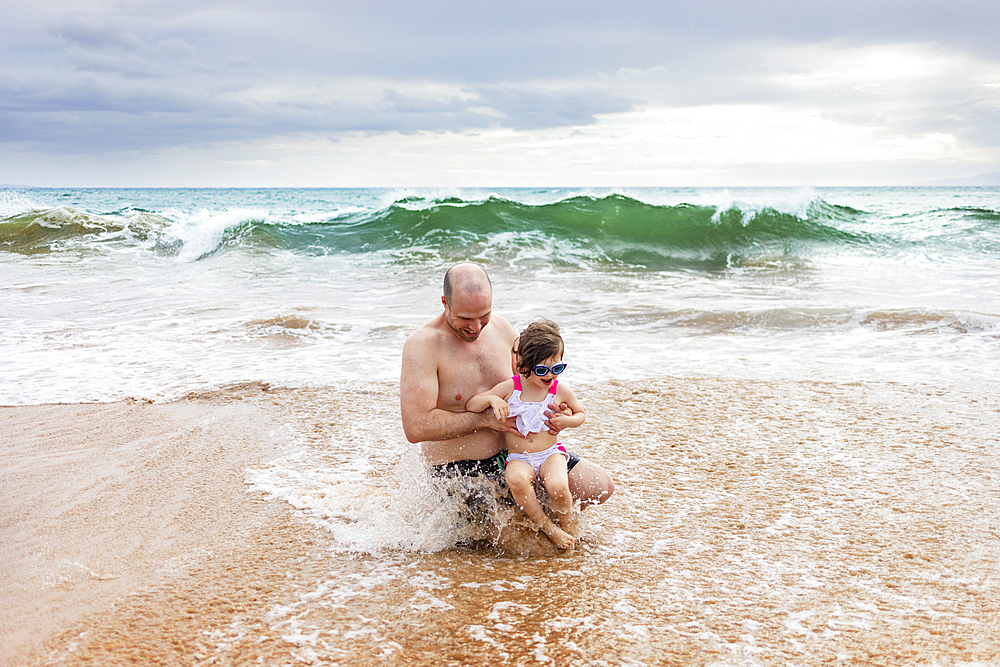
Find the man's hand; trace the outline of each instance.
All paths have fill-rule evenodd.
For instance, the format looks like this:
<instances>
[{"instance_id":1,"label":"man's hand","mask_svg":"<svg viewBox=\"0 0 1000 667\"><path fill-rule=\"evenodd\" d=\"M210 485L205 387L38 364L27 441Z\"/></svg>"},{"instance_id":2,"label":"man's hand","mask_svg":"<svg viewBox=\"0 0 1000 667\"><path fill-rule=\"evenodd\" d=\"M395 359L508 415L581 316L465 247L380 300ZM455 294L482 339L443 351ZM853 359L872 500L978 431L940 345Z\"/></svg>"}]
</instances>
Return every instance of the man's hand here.
<instances>
[{"instance_id":1,"label":"man's hand","mask_svg":"<svg viewBox=\"0 0 1000 667\"><path fill-rule=\"evenodd\" d=\"M565 418L570 417L574 414L572 410L566 402L558 404L553 403L549 405L549 409L544 413L547 419L545 423L549 428L549 433L554 436L569 425L565 423Z\"/></svg>"}]
</instances>

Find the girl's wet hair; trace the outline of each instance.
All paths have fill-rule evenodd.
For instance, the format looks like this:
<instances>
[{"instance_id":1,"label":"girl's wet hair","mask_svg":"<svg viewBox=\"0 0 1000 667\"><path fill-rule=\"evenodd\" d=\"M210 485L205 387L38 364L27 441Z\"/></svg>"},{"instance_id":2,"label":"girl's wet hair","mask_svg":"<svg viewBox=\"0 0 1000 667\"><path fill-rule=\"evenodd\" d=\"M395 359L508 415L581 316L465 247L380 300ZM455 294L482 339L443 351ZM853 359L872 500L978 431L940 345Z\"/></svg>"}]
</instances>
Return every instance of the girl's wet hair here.
<instances>
[{"instance_id":1,"label":"girl's wet hair","mask_svg":"<svg viewBox=\"0 0 1000 667\"><path fill-rule=\"evenodd\" d=\"M533 368L553 356L561 356L564 351L564 344L560 334L558 325L551 320L540 318L527 326L520 334L515 343L516 359L516 369L519 374L527 376L531 373Z\"/></svg>"}]
</instances>

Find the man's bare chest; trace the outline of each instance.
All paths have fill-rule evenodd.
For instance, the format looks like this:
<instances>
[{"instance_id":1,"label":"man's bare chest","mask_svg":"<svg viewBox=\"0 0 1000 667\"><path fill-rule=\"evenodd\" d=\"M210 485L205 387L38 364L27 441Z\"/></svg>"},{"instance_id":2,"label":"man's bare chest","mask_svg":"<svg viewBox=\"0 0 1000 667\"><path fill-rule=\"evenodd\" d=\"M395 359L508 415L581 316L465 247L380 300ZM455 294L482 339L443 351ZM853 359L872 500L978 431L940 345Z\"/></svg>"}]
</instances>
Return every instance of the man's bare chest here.
<instances>
[{"instance_id":1,"label":"man's bare chest","mask_svg":"<svg viewBox=\"0 0 1000 667\"><path fill-rule=\"evenodd\" d=\"M444 360L438 369L439 392L438 407L454 411L462 411L470 398L491 388L501 381L510 376L510 357L501 350L495 349L471 352L465 351L461 354L453 354Z\"/></svg>"}]
</instances>

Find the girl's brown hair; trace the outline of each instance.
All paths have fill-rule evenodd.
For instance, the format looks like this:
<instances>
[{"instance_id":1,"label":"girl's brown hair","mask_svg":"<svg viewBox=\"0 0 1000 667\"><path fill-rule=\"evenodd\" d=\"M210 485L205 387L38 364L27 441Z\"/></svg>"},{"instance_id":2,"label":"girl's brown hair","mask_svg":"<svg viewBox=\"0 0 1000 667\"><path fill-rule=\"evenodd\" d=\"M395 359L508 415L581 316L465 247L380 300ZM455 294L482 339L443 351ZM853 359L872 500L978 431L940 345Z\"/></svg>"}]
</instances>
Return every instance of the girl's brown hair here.
<instances>
[{"instance_id":1,"label":"girl's brown hair","mask_svg":"<svg viewBox=\"0 0 1000 667\"><path fill-rule=\"evenodd\" d=\"M547 319L541 318L529 324L520 334L515 343L516 369L519 374L526 376L531 374L533 368L553 356L561 356L564 351L564 344L557 324Z\"/></svg>"}]
</instances>

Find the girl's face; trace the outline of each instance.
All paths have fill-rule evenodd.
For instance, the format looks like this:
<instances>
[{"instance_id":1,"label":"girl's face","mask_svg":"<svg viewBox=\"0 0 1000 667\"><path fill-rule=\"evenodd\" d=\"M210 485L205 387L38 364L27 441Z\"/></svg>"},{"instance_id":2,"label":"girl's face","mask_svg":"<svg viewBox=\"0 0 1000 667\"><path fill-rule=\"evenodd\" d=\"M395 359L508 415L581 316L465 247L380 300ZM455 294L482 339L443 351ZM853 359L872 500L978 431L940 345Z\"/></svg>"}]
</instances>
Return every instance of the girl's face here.
<instances>
[{"instance_id":1,"label":"girl's face","mask_svg":"<svg viewBox=\"0 0 1000 667\"><path fill-rule=\"evenodd\" d=\"M547 391L557 376L550 371L545 376L538 376L532 371L530 375L530 382L536 386L544 389ZM556 353L540 363L550 367L560 362L562 358L562 353Z\"/></svg>"}]
</instances>

